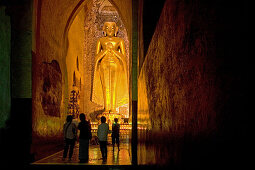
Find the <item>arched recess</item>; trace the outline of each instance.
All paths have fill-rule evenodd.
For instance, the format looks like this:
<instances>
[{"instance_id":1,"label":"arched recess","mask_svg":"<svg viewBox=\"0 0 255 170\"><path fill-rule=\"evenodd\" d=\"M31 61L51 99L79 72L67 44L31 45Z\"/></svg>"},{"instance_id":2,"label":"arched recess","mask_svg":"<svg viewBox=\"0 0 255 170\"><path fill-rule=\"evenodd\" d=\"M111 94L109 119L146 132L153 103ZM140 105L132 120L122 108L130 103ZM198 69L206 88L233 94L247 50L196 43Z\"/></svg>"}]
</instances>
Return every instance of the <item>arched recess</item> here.
<instances>
[{"instance_id":1,"label":"arched recess","mask_svg":"<svg viewBox=\"0 0 255 170\"><path fill-rule=\"evenodd\" d=\"M90 1L93 1L91 0L80 0L74 8L69 17L64 30L63 38L64 38L68 37L67 36L67 34L75 18L82 8ZM118 13L123 20L123 23L126 28L127 28L127 32L129 36L131 36L130 33L131 35L131 30L130 25L131 21L127 22L127 20L129 20L132 18L124 17L120 9L115 1L116 0L108 0L116 9ZM68 44L67 43L66 39L64 40L64 44ZM130 0L129 2L131 2Z\"/></svg>"},{"instance_id":2,"label":"arched recess","mask_svg":"<svg viewBox=\"0 0 255 170\"><path fill-rule=\"evenodd\" d=\"M76 16L83 8L86 4L91 3L92 0L34 0L33 21L33 46L32 50L33 56L32 95L33 101L32 106L32 134L33 138L32 151L35 155L35 159L38 159L44 155L51 154L50 150L54 151L56 149L63 149L55 147L56 144L49 144L51 140L55 142L62 140L62 129L67 111L68 99L68 82L66 61L66 57L69 44L68 43L68 32ZM60 91L54 94L58 99L54 98L54 95L50 97L53 103L56 101L61 101L59 104L59 115L54 117L45 114L42 105L42 98L43 85L51 87L53 86L60 87ZM120 2L116 0L108 0L116 9L123 20L123 23L127 29L127 31L129 42L131 42L131 13L132 9L131 0L124 0ZM48 72L53 72L60 75L56 76L61 78L57 85L48 82L48 80L53 81L54 76L46 78L43 75ZM45 141L49 141L48 144L52 146L42 149L41 150L38 146L45 143ZM131 48L128 53L131 54Z\"/></svg>"},{"instance_id":3,"label":"arched recess","mask_svg":"<svg viewBox=\"0 0 255 170\"><path fill-rule=\"evenodd\" d=\"M129 42L127 32L124 24L118 12L114 6L107 0L93 0L84 5L84 7L80 9L80 12L71 12L77 16L69 17L68 24L72 25L70 26L66 25L65 30L68 30L65 36L66 53L65 51L67 71L68 77L72 76L69 73L75 69L71 63L75 62L73 56L83 56L79 58L82 67L83 65L83 70L77 70L77 78L83 77L81 78L87 82L82 81L83 87L87 90L82 90L76 87L77 91L83 91L80 94L80 103L81 111L89 114L93 112L93 113L103 109L103 100L99 100L95 101L92 95L92 91L95 89L93 84L94 66L96 43L99 38L103 36L102 31L102 26L105 21L114 21L118 24L119 30L118 37L124 39L127 55L126 53L126 58L129 59ZM128 102L129 98L127 94L126 97L122 97L115 101L118 106L117 109L121 109L123 113L127 114L126 117L128 117L128 109L129 111ZM74 90L68 82L69 86L68 92ZM129 61L127 64L127 68L129 68ZM97 95L100 99L103 97ZM95 116L92 116L94 121ZM129 75L124 75L127 76L127 80ZM120 90L119 93L123 93ZM70 78L67 79L70 81ZM79 9L78 7L75 9Z\"/></svg>"}]
</instances>

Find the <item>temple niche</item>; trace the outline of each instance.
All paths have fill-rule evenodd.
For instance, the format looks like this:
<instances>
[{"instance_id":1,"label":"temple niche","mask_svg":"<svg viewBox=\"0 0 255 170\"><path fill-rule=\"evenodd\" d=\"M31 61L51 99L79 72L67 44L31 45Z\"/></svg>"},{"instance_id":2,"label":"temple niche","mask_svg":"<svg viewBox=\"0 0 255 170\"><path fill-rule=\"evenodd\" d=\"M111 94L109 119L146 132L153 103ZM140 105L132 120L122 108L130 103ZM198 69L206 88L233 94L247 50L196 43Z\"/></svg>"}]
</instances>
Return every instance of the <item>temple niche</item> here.
<instances>
[{"instance_id":1,"label":"temple niche","mask_svg":"<svg viewBox=\"0 0 255 170\"><path fill-rule=\"evenodd\" d=\"M126 56L126 71L129 70L129 63L128 65L129 57L129 43L126 29L116 9L109 1L105 0L93 0L84 7L86 14L84 20L84 53L83 64L84 74L83 80L85 81L83 85L84 89L83 96L84 96L83 101L85 107L81 108L82 112L89 113L89 118L93 121L97 121L102 114L105 110L104 102L102 93L97 93L98 89L102 89L102 85L96 85L94 80L95 78L95 66L96 48L97 42L100 38L104 36L103 29L104 23L108 21L115 22L118 27L117 37L123 39L125 46ZM114 112L118 115L111 115L120 118L129 118L129 105L128 88L127 88L125 93L126 93L125 97L117 98L116 102L116 106ZM128 86L128 71L125 74L119 76L125 76L127 85ZM123 93L120 91L116 91L117 94Z\"/></svg>"}]
</instances>

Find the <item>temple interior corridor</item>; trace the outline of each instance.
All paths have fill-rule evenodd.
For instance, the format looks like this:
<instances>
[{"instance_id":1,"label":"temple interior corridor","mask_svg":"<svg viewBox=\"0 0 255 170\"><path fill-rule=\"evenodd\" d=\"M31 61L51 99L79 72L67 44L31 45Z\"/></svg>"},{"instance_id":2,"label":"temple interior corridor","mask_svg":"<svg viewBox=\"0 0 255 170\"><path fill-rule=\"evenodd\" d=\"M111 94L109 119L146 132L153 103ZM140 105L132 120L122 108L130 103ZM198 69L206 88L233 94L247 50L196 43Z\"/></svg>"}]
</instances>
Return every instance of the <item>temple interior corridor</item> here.
<instances>
[{"instance_id":1,"label":"temple interior corridor","mask_svg":"<svg viewBox=\"0 0 255 170\"><path fill-rule=\"evenodd\" d=\"M254 89L251 82L254 82L252 55L247 52L251 50L245 38L250 38L253 31L249 25L252 20L246 21L246 6L252 6L248 2L227 0L60 0L0 0L0 164L0 168L17 166L17 170L24 168L33 169L83 169L87 168L98 169L186 169L247 169L251 158L248 153L254 144L250 142L253 132L249 132L253 124L253 98L248 97ZM63 129L67 116L72 116L78 126L80 113L86 114L86 120L90 122L94 138L101 122L100 117L105 116L111 130L114 118L118 118L121 132L121 149L119 154L112 152L110 139L108 139L108 159L105 165L101 163L99 146L90 143L90 159L88 164L79 164L77 158L79 142L75 148L75 153L72 162L60 160L63 151L64 133Z\"/></svg>"}]
</instances>

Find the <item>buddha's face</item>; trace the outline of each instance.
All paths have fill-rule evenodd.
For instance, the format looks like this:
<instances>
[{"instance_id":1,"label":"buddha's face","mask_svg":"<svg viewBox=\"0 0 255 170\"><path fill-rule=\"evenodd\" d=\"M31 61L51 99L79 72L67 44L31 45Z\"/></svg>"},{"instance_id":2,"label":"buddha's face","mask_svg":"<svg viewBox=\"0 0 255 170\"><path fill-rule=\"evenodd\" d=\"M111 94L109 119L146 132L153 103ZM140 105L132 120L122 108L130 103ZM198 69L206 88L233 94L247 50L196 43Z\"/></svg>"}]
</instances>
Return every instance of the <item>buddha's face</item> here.
<instances>
[{"instance_id":1,"label":"buddha's face","mask_svg":"<svg viewBox=\"0 0 255 170\"><path fill-rule=\"evenodd\" d=\"M112 37L115 35L116 31L116 23L114 22L105 22L104 25L103 29L106 33L107 36Z\"/></svg>"}]
</instances>

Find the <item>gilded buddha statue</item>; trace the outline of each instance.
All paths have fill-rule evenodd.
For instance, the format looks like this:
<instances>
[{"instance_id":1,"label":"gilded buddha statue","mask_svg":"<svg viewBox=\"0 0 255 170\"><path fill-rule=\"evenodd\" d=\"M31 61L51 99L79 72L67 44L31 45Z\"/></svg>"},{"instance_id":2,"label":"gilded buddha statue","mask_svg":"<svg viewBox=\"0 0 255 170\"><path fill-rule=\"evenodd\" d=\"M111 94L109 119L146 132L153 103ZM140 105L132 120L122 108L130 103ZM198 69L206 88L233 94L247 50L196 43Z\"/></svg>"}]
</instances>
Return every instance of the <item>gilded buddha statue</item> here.
<instances>
[{"instance_id":1,"label":"gilded buddha statue","mask_svg":"<svg viewBox=\"0 0 255 170\"><path fill-rule=\"evenodd\" d=\"M124 102L122 101L128 100L127 79L127 65L124 41L123 39L117 36L118 28L115 22L105 22L103 28L104 36L97 41L96 48L95 64L93 86L93 90L92 101L99 104L104 104L104 112L116 112L116 107L120 106Z\"/></svg>"}]
</instances>

